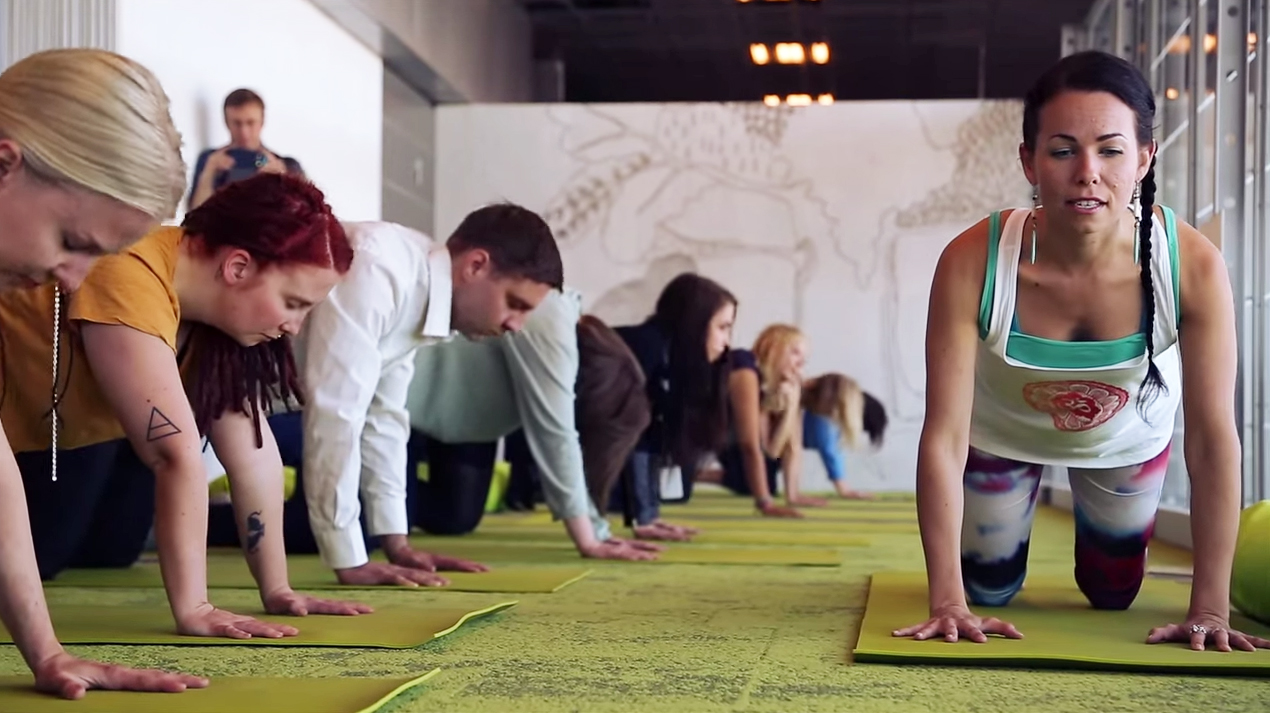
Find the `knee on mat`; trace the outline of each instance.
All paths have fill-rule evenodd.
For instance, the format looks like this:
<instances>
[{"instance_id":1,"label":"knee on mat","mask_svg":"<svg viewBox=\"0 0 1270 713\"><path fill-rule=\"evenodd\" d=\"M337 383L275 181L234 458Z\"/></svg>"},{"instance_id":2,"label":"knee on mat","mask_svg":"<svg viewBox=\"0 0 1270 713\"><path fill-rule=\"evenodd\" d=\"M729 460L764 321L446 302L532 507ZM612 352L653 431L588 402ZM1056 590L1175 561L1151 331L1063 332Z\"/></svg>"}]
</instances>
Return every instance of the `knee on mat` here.
<instances>
[{"instance_id":1,"label":"knee on mat","mask_svg":"<svg viewBox=\"0 0 1270 713\"><path fill-rule=\"evenodd\" d=\"M1124 579L1124 577L1115 578L1106 576L1104 571L1082 572L1079 568L1075 574L1078 587L1093 609L1118 611L1128 609L1136 599L1141 587L1143 576L1140 575L1130 581L1116 582L1115 579Z\"/></svg>"},{"instance_id":2,"label":"knee on mat","mask_svg":"<svg viewBox=\"0 0 1270 713\"><path fill-rule=\"evenodd\" d=\"M991 588L979 585L969 581L965 582L965 590L969 601L973 606L988 607L1004 607L1015 597L1022 587L1022 579L1018 583L1004 588Z\"/></svg>"}]
</instances>

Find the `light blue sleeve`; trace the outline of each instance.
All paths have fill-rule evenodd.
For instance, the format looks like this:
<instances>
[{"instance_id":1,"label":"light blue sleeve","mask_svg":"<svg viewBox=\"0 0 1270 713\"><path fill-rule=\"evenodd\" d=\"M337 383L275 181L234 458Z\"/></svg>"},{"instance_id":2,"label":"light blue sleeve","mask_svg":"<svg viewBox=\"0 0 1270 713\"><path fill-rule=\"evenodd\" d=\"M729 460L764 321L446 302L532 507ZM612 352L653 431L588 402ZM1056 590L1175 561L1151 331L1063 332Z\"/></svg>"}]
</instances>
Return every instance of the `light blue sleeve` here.
<instances>
[{"instance_id":1,"label":"light blue sleeve","mask_svg":"<svg viewBox=\"0 0 1270 713\"><path fill-rule=\"evenodd\" d=\"M804 410L804 448L817 451L821 457L830 480L835 482L844 479L846 474L845 456L838 427L830 419Z\"/></svg>"},{"instance_id":2,"label":"light blue sleeve","mask_svg":"<svg viewBox=\"0 0 1270 713\"><path fill-rule=\"evenodd\" d=\"M579 357L575 330L581 307L571 295L552 292L530 316L522 332L502 337L528 444L540 471L544 497L555 518L564 519L587 515L592 522L596 538L603 542L611 536L607 521L596 511L587 491L580 440L575 421L575 388Z\"/></svg>"}]
</instances>

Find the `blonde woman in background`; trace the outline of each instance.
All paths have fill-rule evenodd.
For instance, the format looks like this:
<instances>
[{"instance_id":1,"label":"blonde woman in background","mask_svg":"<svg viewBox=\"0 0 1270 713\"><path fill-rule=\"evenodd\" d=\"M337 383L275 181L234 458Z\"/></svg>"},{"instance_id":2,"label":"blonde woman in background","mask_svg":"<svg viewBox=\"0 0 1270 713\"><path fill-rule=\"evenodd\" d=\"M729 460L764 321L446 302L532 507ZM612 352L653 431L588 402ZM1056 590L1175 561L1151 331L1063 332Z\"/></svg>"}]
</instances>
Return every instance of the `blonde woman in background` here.
<instances>
[{"instance_id":1,"label":"blonde woman in background","mask_svg":"<svg viewBox=\"0 0 1270 713\"><path fill-rule=\"evenodd\" d=\"M847 485L844 446L854 449L860 447L863 434L867 433L871 444L876 447L881 444L888 421L885 409L877 399L862 390L856 380L839 373L829 373L804 381L801 398L803 407L803 447L819 453L829 478L839 496L846 499L874 499L872 494L852 489Z\"/></svg>"},{"instance_id":2,"label":"blonde woman in background","mask_svg":"<svg viewBox=\"0 0 1270 713\"><path fill-rule=\"evenodd\" d=\"M154 76L141 65L118 55L88 48L42 52L23 59L0 75L0 290L57 282L63 291L75 290L97 257L127 248L160 222L172 216L185 188L185 167L180 154L180 137L171 120L168 99ZM63 650L52 628L36 563L21 477L7 438L0 438L0 617L32 671L37 689L76 700L91 688L174 692L208 685L198 677L96 663L75 658Z\"/></svg>"},{"instance_id":3,"label":"blonde woman in background","mask_svg":"<svg viewBox=\"0 0 1270 713\"><path fill-rule=\"evenodd\" d=\"M729 444L719 455L721 471L699 473L698 480L719 482L738 494L754 496L756 506L763 515L777 517L800 517L797 506L822 506L826 501L799 495L802 451L802 416L801 411L802 369L806 361L807 342L801 331L791 325L775 324L766 328L756 340L753 350L736 349L730 351L729 395L731 436ZM783 474L786 506L776 505L774 496L778 489L777 472Z\"/></svg>"}]
</instances>

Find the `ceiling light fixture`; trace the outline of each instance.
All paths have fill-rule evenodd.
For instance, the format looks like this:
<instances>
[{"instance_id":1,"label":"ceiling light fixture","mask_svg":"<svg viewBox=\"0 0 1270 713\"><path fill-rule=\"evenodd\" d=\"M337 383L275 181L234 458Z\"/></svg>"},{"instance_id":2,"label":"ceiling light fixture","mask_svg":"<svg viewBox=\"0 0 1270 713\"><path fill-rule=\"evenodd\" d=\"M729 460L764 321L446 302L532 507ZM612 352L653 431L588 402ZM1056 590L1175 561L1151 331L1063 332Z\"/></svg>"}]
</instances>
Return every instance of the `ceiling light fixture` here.
<instances>
[{"instance_id":1,"label":"ceiling light fixture","mask_svg":"<svg viewBox=\"0 0 1270 713\"><path fill-rule=\"evenodd\" d=\"M781 102L780 96L773 94L764 95L763 102L766 106L773 107L779 106Z\"/></svg>"},{"instance_id":2,"label":"ceiling light fixture","mask_svg":"<svg viewBox=\"0 0 1270 713\"><path fill-rule=\"evenodd\" d=\"M808 94L791 94L786 97L786 103L790 106L809 106L812 102L812 97Z\"/></svg>"},{"instance_id":3,"label":"ceiling light fixture","mask_svg":"<svg viewBox=\"0 0 1270 713\"><path fill-rule=\"evenodd\" d=\"M750 44L750 55L754 64L759 65L765 65L769 63L771 58L768 48L765 44L759 43Z\"/></svg>"},{"instance_id":4,"label":"ceiling light fixture","mask_svg":"<svg viewBox=\"0 0 1270 713\"><path fill-rule=\"evenodd\" d=\"M802 44L794 42L776 43L774 53L777 62L781 64L803 64L806 60L805 50Z\"/></svg>"},{"instance_id":5,"label":"ceiling light fixture","mask_svg":"<svg viewBox=\"0 0 1270 713\"><path fill-rule=\"evenodd\" d=\"M832 105L835 100L833 94L825 93L818 96L817 100L820 105Z\"/></svg>"},{"instance_id":6,"label":"ceiling light fixture","mask_svg":"<svg viewBox=\"0 0 1270 713\"><path fill-rule=\"evenodd\" d=\"M830 50L827 42L817 42L810 45L810 54L811 58L814 63L823 65L828 63L830 56Z\"/></svg>"}]
</instances>

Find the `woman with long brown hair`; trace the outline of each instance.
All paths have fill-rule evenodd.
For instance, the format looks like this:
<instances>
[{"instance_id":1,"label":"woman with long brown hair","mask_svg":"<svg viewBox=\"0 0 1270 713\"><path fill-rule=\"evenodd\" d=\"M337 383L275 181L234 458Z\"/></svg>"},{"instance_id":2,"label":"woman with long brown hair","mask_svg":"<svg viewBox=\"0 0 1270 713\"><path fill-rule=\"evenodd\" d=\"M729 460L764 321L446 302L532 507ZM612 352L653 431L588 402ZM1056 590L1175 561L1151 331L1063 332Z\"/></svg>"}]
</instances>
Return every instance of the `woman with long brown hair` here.
<instances>
[{"instance_id":1,"label":"woman with long brown hair","mask_svg":"<svg viewBox=\"0 0 1270 713\"><path fill-rule=\"evenodd\" d=\"M736 298L719 284L695 273L683 273L671 281L659 296L654 313L643 324L616 328L643 368L646 392L651 408L651 421L630 457L626 476L615 490L611 507L625 510L638 538L680 540L690 539L696 530L663 522L660 518L663 480L669 487L682 488L684 498L691 493L691 475L701 457L722 447L727 435L727 408L729 367L727 353L737 307Z\"/></svg>"}]
</instances>

